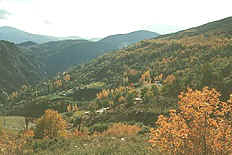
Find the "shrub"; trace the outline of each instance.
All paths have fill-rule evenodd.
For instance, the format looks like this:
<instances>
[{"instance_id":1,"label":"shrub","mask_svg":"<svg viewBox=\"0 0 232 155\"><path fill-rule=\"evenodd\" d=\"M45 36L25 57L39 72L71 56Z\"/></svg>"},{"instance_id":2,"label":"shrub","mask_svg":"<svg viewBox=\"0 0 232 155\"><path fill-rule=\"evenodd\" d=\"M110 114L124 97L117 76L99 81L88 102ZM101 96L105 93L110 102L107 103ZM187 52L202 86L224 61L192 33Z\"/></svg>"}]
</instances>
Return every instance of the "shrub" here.
<instances>
[{"instance_id":1,"label":"shrub","mask_svg":"<svg viewBox=\"0 0 232 155\"><path fill-rule=\"evenodd\" d=\"M101 133L107 130L108 128L108 124L97 124L93 125L92 127L90 127L89 131L92 135L94 132L98 132Z\"/></svg>"},{"instance_id":2,"label":"shrub","mask_svg":"<svg viewBox=\"0 0 232 155\"><path fill-rule=\"evenodd\" d=\"M3 129L1 125L0 128L0 136L3 135L4 131L3 133Z\"/></svg>"},{"instance_id":3,"label":"shrub","mask_svg":"<svg viewBox=\"0 0 232 155\"><path fill-rule=\"evenodd\" d=\"M160 151L164 152L168 152L171 154L189 155L196 154L202 154L206 155L213 154L227 155L232 153L232 145L231 141L232 137L232 127L231 123L232 113L232 95L228 102L220 101L220 94L214 89L209 89L206 87L201 91L189 89L186 93L182 93L178 96L179 98L179 106L177 110L170 110L169 117L164 116L160 115L156 123L158 128L151 130L151 138L150 143L155 147L159 147Z\"/></svg>"},{"instance_id":4,"label":"shrub","mask_svg":"<svg viewBox=\"0 0 232 155\"><path fill-rule=\"evenodd\" d=\"M31 145L34 151L35 152L39 152L43 150L43 151L46 150L53 151L58 149L56 148L64 148L64 149L68 147L70 145L70 141L61 137L59 138L50 139L46 139L36 140L32 141Z\"/></svg>"},{"instance_id":5,"label":"shrub","mask_svg":"<svg viewBox=\"0 0 232 155\"><path fill-rule=\"evenodd\" d=\"M146 134L150 133L150 128L147 126L142 126L142 128L139 132L138 134Z\"/></svg>"},{"instance_id":6,"label":"shrub","mask_svg":"<svg viewBox=\"0 0 232 155\"><path fill-rule=\"evenodd\" d=\"M35 137L38 138L42 138L46 137L51 138L62 136L66 136L67 131L66 133L67 124L65 120L63 120L61 115L56 111L48 109L49 110L46 110L44 115L38 120L35 130Z\"/></svg>"},{"instance_id":7,"label":"shrub","mask_svg":"<svg viewBox=\"0 0 232 155\"><path fill-rule=\"evenodd\" d=\"M34 131L32 130L24 130L22 134L23 137L26 138L34 137Z\"/></svg>"},{"instance_id":8,"label":"shrub","mask_svg":"<svg viewBox=\"0 0 232 155\"><path fill-rule=\"evenodd\" d=\"M72 132L71 136L74 137L87 136L88 136L88 130L84 130L80 131L78 129L74 129Z\"/></svg>"},{"instance_id":9,"label":"shrub","mask_svg":"<svg viewBox=\"0 0 232 155\"><path fill-rule=\"evenodd\" d=\"M136 135L140 130L141 132L141 128L140 127L135 125L131 125L120 123L114 123L112 126L107 129L108 130L104 132L104 135L108 135L120 137L127 136L131 136Z\"/></svg>"}]
</instances>

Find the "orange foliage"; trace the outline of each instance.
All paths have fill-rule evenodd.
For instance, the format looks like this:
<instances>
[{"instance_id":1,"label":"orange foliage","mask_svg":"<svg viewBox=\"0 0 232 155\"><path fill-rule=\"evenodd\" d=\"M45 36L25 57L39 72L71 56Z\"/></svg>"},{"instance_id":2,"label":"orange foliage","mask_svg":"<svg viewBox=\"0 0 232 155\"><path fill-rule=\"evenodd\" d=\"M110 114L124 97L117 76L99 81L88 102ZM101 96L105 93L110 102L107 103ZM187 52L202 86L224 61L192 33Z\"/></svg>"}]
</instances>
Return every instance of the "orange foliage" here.
<instances>
[{"instance_id":1,"label":"orange foliage","mask_svg":"<svg viewBox=\"0 0 232 155\"><path fill-rule=\"evenodd\" d=\"M232 97L227 103L219 100L220 94L216 90L205 87L202 91L194 91L190 89L185 93L181 93L179 96L179 106L178 110L170 110L170 117L166 117L162 115L160 115L156 123L158 128L151 130L151 136L150 143L154 146L159 147L161 151L165 152L169 152L171 154L189 155L200 154L208 155L215 154L226 155L232 153L232 145L231 141L232 137L232 126L231 122L232 114Z\"/></svg>"},{"instance_id":2,"label":"orange foliage","mask_svg":"<svg viewBox=\"0 0 232 155\"><path fill-rule=\"evenodd\" d=\"M166 79L165 78L164 83L171 84L176 80L175 76L171 74L172 75L168 75Z\"/></svg>"},{"instance_id":3,"label":"orange foliage","mask_svg":"<svg viewBox=\"0 0 232 155\"><path fill-rule=\"evenodd\" d=\"M78 131L78 129L76 129L72 132L72 136L77 137L84 136L88 136L88 132L84 131Z\"/></svg>"},{"instance_id":4,"label":"orange foliage","mask_svg":"<svg viewBox=\"0 0 232 155\"><path fill-rule=\"evenodd\" d=\"M62 87L62 85L63 85L61 80L57 80L54 82L54 86L58 87Z\"/></svg>"},{"instance_id":5,"label":"orange foliage","mask_svg":"<svg viewBox=\"0 0 232 155\"><path fill-rule=\"evenodd\" d=\"M118 98L118 102L121 103L122 103L126 101L125 97L121 96Z\"/></svg>"},{"instance_id":6,"label":"orange foliage","mask_svg":"<svg viewBox=\"0 0 232 155\"><path fill-rule=\"evenodd\" d=\"M78 106L76 104L74 105L70 105L70 103L67 107L67 112L75 112L79 110Z\"/></svg>"},{"instance_id":7,"label":"orange foliage","mask_svg":"<svg viewBox=\"0 0 232 155\"><path fill-rule=\"evenodd\" d=\"M12 93L9 97L8 99L14 99L18 97L19 95L20 94L16 91L12 92Z\"/></svg>"},{"instance_id":8,"label":"orange foliage","mask_svg":"<svg viewBox=\"0 0 232 155\"><path fill-rule=\"evenodd\" d=\"M158 76L154 77L154 80L158 80L159 81L163 80L163 74L162 73Z\"/></svg>"},{"instance_id":9,"label":"orange foliage","mask_svg":"<svg viewBox=\"0 0 232 155\"><path fill-rule=\"evenodd\" d=\"M110 92L110 90L105 90L103 89L102 91L97 94L97 99L99 99L99 100L104 98L108 97L108 96Z\"/></svg>"},{"instance_id":10,"label":"orange foliage","mask_svg":"<svg viewBox=\"0 0 232 155\"><path fill-rule=\"evenodd\" d=\"M22 138L19 138L12 135L6 134L4 134L0 136L0 154L9 155L19 154L23 154L24 150L23 152L23 147L26 143L26 139Z\"/></svg>"},{"instance_id":11,"label":"orange foliage","mask_svg":"<svg viewBox=\"0 0 232 155\"><path fill-rule=\"evenodd\" d=\"M150 71L147 71L141 75L140 81L143 82L151 83L151 80Z\"/></svg>"},{"instance_id":12,"label":"orange foliage","mask_svg":"<svg viewBox=\"0 0 232 155\"><path fill-rule=\"evenodd\" d=\"M70 81L71 80L71 76L68 74L67 73L64 77L64 81Z\"/></svg>"},{"instance_id":13,"label":"orange foliage","mask_svg":"<svg viewBox=\"0 0 232 155\"><path fill-rule=\"evenodd\" d=\"M104 132L103 131L103 135L108 135L120 137L127 136L131 136L136 135L140 130L141 132L141 128L135 125L129 125L121 123L115 123Z\"/></svg>"},{"instance_id":14,"label":"orange foliage","mask_svg":"<svg viewBox=\"0 0 232 155\"><path fill-rule=\"evenodd\" d=\"M23 131L23 134L22 134L24 138L27 138L34 137L34 135L35 135L33 130L27 130Z\"/></svg>"},{"instance_id":15,"label":"orange foliage","mask_svg":"<svg viewBox=\"0 0 232 155\"><path fill-rule=\"evenodd\" d=\"M67 125L66 121L62 119L62 116L56 111L48 109L49 110L46 110L44 115L38 120L35 131L35 136L39 138L48 137L48 138L52 138L62 136L66 136L67 130L66 132Z\"/></svg>"}]
</instances>

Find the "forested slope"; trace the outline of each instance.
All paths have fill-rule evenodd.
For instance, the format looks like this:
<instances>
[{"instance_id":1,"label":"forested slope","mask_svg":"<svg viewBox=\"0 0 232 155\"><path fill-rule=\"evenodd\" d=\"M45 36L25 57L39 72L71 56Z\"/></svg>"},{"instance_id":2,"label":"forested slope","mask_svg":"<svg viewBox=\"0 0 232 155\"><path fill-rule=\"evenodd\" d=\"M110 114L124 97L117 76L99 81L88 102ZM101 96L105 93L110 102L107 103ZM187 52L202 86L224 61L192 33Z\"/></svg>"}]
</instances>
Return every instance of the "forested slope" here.
<instances>
[{"instance_id":1,"label":"forested slope","mask_svg":"<svg viewBox=\"0 0 232 155\"><path fill-rule=\"evenodd\" d=\"M71 76L77 78L81 83L86 84L93 82L100 81L107 83L109 87L116 87L122 83L126 75L129 79L129 83L137 83L141 74L148 70L149 70L154 81L158 75L162 75L161 82L164 82L167 78L174 77L172 84L162 88L168 90L167 94L177 95L180 91L184 90L188 87L201 89L203 86L207 86L215 88L222 92L226 97L231 92L232 76L231 77L232 57L232 17L228 18L176 33L162 36L150 40L142 41L137 44L116 52L105 54L105 55L94 60L87 64L77 67L71 71Z\"/></svg>"}]
</instances>

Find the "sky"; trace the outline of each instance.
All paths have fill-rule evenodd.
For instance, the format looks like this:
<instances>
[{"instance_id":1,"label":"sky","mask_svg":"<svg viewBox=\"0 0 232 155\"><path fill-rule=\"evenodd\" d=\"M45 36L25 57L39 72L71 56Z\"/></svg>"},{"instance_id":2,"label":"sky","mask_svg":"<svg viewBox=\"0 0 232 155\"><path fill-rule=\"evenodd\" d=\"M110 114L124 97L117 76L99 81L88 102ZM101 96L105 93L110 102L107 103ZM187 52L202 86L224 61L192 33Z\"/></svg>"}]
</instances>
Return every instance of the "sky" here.
<instances>
[{"instance_id":1,"label":"sky","mask_svg":"<svg viewBox=\"0 0 232 155\"><path fill-rule=\"evenodd\" d=\"M79 36L85 38L101 38L109 35L126 33L138 30L150 30L158 33L165 34L201 25L213 21L232 16L232 1L228 0L146 0L0 0L0 26L11 26L31 33L56 36L62 37L69 36Z\"/></svg>"}]
</instances>

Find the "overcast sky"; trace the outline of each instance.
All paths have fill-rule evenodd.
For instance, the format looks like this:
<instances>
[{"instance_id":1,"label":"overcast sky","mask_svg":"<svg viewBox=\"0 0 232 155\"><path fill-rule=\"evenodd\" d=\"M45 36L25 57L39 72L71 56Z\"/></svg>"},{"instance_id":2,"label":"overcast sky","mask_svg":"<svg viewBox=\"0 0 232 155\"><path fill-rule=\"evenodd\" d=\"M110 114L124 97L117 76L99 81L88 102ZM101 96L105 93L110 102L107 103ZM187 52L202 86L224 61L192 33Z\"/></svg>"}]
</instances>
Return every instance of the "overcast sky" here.
<instances>
[{"instance_id":1,"label":"overcast sky","mask_svg":"<svg viewBox=\"0 0 232 155\"><path fill-rule=\"evenodd\" d=\"M227 17L232 16L232 0L0 0L0 26L10 26L18 28L31 33L51 35L56 36L79 36L88 38L97 37L102 37L113 34L124 33L144 29L164 34L196 26Z\"/></svg>"}]
</instances>

